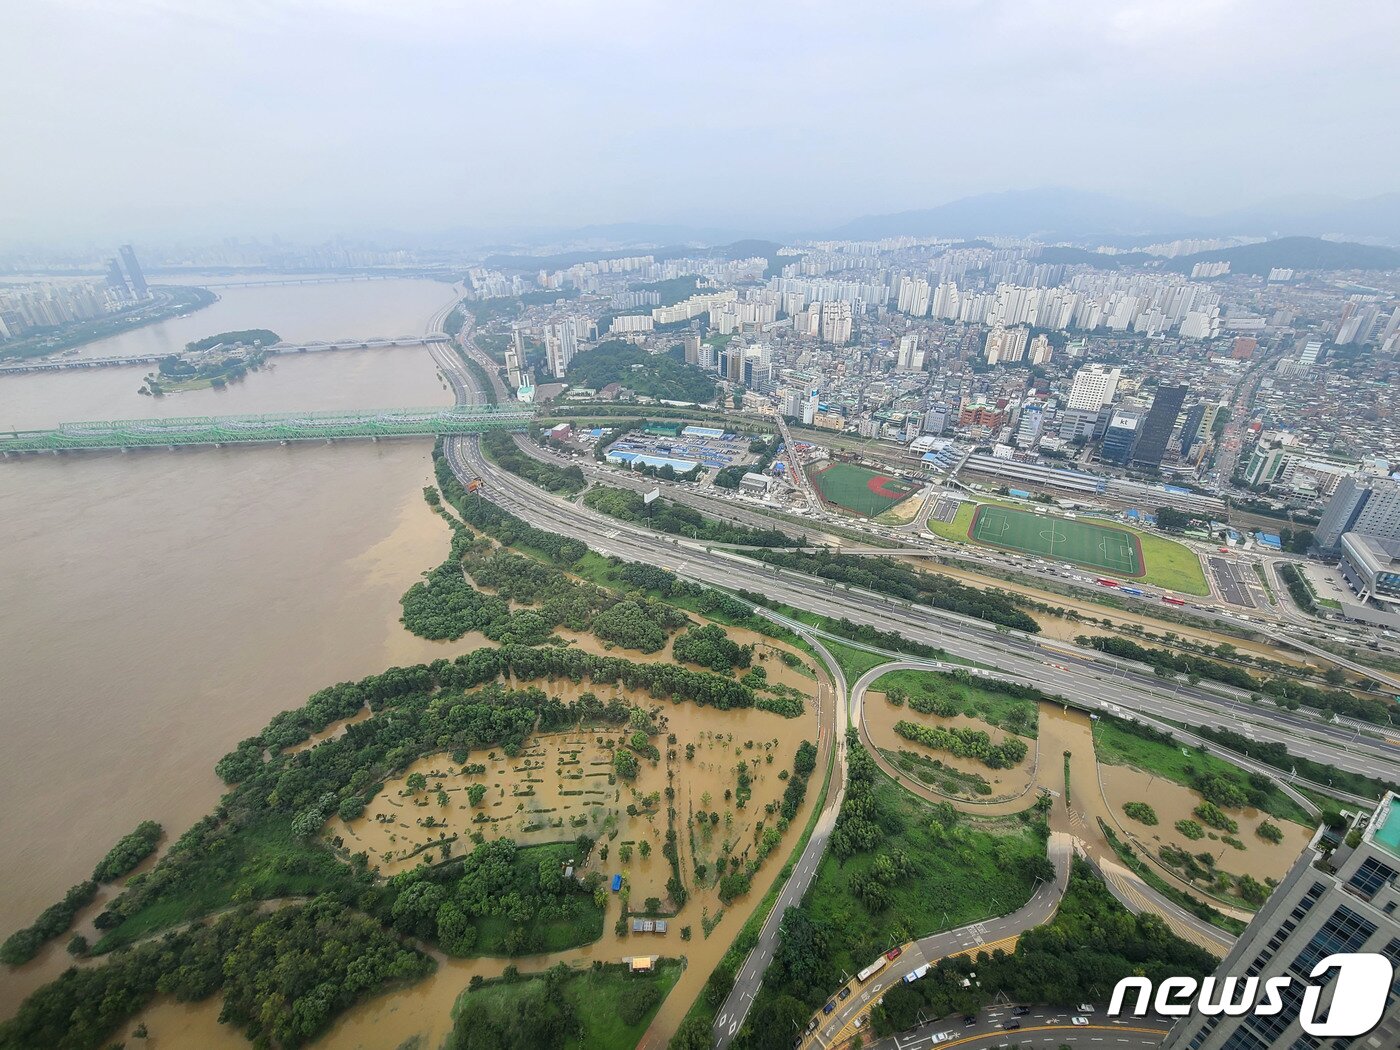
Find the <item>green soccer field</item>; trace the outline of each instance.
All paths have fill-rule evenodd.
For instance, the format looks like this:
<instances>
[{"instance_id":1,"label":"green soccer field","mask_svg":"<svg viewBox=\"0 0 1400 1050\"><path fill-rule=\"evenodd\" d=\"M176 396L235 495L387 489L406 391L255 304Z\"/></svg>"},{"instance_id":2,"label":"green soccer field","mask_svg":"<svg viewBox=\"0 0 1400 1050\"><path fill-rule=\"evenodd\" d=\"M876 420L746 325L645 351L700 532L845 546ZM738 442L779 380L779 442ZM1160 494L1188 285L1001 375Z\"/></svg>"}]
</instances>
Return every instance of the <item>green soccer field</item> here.
<instances>
[{"instance_id":1,"label":"green soccer field","mask_svg":"<svg viewBox=\"0 0 1400 1050\"><path fill-rule=\"evenodd\" d=\"M824 501L833 506L867 517L873 517L888 510L915 493L917 486L894 477L844 463L832 463L823 469L809 474Z\"/></svg>"},{"instance_id":2,"label":"green soccer field","mask_svg":"<svg viewBox=\"0 0 1400 1050\"><path fill-rule=\"evenodd\" d=\"M1146 573L1139 538L1126 530L1046 515L1039 515L996 505L983 505L977 509L968 532L969 538L979 543L1020 551L1054 560L1069 562L1118 576L1141 577Z\"/></svg>"}]
</instances>

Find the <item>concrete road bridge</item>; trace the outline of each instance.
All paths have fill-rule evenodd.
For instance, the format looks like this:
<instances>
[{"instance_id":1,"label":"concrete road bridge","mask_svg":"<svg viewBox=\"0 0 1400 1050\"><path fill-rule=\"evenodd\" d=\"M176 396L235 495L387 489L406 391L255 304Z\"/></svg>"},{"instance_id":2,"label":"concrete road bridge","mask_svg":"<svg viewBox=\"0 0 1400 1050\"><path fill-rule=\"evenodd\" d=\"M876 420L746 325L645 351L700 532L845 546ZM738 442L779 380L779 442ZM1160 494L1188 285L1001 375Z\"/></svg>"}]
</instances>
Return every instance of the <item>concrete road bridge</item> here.
<instances>
[{"instance_id":1,"label":"concrete road bridge","mask_svg":"<svg viewBox=\"0 0 1400 1050\"><path fill-rule=\"evenodd\" d=\"M526 429L532 417L531 410L517 406L456 406L448 408L393 409L346 412L311 412L262 415L186 417L64 423L52 430L0 432L0 454L7 458L12 455L83 450L124 450L143 447L214 446L242 443L282 443L357 438L384 438L465 434L477 434L491 430L520 431Z\"/></svg>"}]
</instances>

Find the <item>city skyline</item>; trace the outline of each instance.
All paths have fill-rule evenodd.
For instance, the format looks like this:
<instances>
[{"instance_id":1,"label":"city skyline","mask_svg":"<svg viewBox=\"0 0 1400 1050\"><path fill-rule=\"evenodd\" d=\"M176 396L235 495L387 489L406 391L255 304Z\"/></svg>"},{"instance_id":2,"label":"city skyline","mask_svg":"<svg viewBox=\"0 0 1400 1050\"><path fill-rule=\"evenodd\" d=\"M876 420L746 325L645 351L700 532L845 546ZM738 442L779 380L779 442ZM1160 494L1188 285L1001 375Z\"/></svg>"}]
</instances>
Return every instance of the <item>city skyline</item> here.
<instances>
[{"instance_id":1,"label":"city skyline","mask_svg":"<svg viewBox=\"0 0 1400 1050\"><path fill-rule=\"evenodd\" d=\"M5 115L26 160L0 176L1 226L13 240L124 239L280 233L295 237L370 230L490 229L653 221L753 232L822 231L860 216L920 209L973 194L1059 185L1143 201L1153 209L1203 215L1283 201L1294 210L1391 193L1400 146L1379 131L1394 124L1400 99L1390 76L1400 15L1391 5L1367 4L1342 21L1298 4L1085 5L952 3L885 15L906 27L900 34L839 8L711 9L691 14L653 7L533 6L530 16L421 1L386 11L348 0L203 6L193 14L156 1L122 5L70 0L13 14L14 57L2 74ZM1368 141L1367 164L1334 165L1329 142ZM986 164L1013 141L1021 163Z\"/></svg>"}]
</instances>

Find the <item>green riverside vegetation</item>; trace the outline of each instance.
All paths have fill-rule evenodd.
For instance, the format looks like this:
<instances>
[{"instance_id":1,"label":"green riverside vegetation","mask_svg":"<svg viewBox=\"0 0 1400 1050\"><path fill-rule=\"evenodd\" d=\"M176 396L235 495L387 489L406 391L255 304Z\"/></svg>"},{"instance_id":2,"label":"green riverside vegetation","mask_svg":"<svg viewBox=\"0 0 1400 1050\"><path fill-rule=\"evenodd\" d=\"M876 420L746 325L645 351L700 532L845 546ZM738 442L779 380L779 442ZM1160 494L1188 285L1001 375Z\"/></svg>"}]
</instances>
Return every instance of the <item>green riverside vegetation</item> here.
<instances>
[{"instance_id":1,"label":"green riverside vegetation","mask_svg":"<svg viewBox=\"0 0 1400 1050\"><path fill-rule=\"evenodd\" d=\"M597 963L589 970L575 971L561 963L542 973L525 976L512 973L495 980L475 980L454 1006L454 1028L446 1044L447 1050L535 1050L545 1046L562 1050L632 1050L683 970L679 960L660 959L649 973L629 973L626 965Z\"/></svg>"},{"instance_id":2,"label":"green riverside vegetation","mask_svg":"<svg viewBox=\"0 0 1400 1050\"><path fill-rule=\"evenodd\" d=\"M848 787L829 848L801 908L791 908L782 916L779 947L736 1045L742 1048L790 1048L795 1020L799 1029L842 982L841 971L852 973L869 963L890 945L1013 910L1029 899L1036 879L1053 878L1053 869L1045 853L1045 825L1010 822L999 834L979 829L948 804L931 804L908 794L879 772L873 760L852 734L848 739ZM723 1002L733 978L717 972L704 994L710 1002Z\"/></svg>"},{"instance_id":3,"label":"green riverside vegetation","mask_svg":"<svg viewBox=\"0 0 1400 1050\"><path fill-rule=\"evenodd\" d=\"M574 495L586 486L586 480L581 469L575 465L563 467L537 459L523 451L516 443L513 435L502 431L491 431L480 436L481 446L485 455L504 469L550 492Z\"/></svg>"},{"instance_id":4,"label":"green riverside vegetation","mask_svg":"<svg viewBox=\"0 0 1400 1050\"><path fill-rule=\"evenodd\" d=\"M1197 727L1195 734L1236 752L1285 772L1295 772L1300 776L1317 784L1329 784L1337 789L1379 800L1386 791L1400 791L1399 785L1342 769L1299 756L1291 755L1285 744L1252 740L1235 731L1222 727Z\"/></svg>"},{"instance_id":5,"label":"green riverside vegetation","mask_svg":"<svg viewBox=\"0 0 1400 1050\"><path fill-rule=\"evenodd\" d=\"M94 870L93 879L98 882L111 882L128 874L155 851L162 835L162 827L158 822L148 820L140 823L134 831L125 836L107 853Z\"/></svg>"},{"instance_id":6,"label":"green riverside vegetation","mask_svg":"<svg viewBox=\"0 0 1400 1050\"><path fill-rule=\"evenodd\" d=\"M968 728L933 726L901 720L893 728L899 736L931 749L947 751L957 757L972 758L993 769L1007 769L1018 765L1026 756L1028 748L1024 741L1012 735L1000 743L994 744L987 732Z\"/></svg>"},{"instance_id":7,"label":"green riverside vegetation","mask_svg":"<svg viewBox=\"0 0 1400 1050\"><path fill-rule=\"evenodd\" d=\"M1103 714L1096 722L1094 733L1096 751L1099 761L1115 765L1129 765L1198 791L1206 800L1224 808L1255 807L1279 818L1309 826L1314 822L1299 804L1285 794L1271 778L1258 774L1249 774L1225 760L1198 748L1186 748L1187 754L1182 754L1183 746L1171 734L1133 720Z\"/></svg>"},{"instance_id":8,"label":"green riverside vegetation","mask_svg":"<svg viewBox=\"0 0 1400 1050\"><path fill-rule=\"evenodd\" d=\"M961 671L946 673L905 669L889 672L876 680L870 688L884 691L889 701L898 705L905 703L913 710L942 717L952 717L959 714L978 719L1021 736L1035 739L1038 729L1038 701L1055 699L1035 688L1002 680L976 677Z\"/></svg>"},{"instance_id":9,"label":"green riverside vegetation","mask_svg":"<svg viewBox=\"0 0 1400 1050\"><path fill-rule=\"evenodd\" d=\"M221 1020L236 1026L257 1046L299 1047L317 1037L344 1008L393 985L418 979L435 969L433 960L333 898L326 897L264 914L249 905L208 925L197 925L124 952L105 965L71 969L26 999L14 1017L0 1025L0 1048L19 1050L43 1046L57 1050L91 1050L108 1045L113 1032L161 993L181 1002L197 1002L222 993Z\"/></svg>"},{"instance_id":10,"label":"green riverside vegetation","mask_svg":"<svg viewBox=\"0 0 1400 1050\"><path fill-rule=\"evenodd\" d=\"M1121 637L1079 635L1075 642L1115 656L1147 664L1165 673L1181 673L1222 682L1243 689L1257 691L1277 699L1281 706L1292 708L1303 706L1383 725L1391 724L1388 717L1400 712L1395 703L1380 697L1361 698L1341 689L1322 689L1282 676L1261 679L1238 667L1188 654L1180 654L1166 649L1146 647Z\"/></svg>"},{"instance_id":11,"label":"green riverside vegetation","mask_svg":"<svg viewBox=\"0 0 1400 1050\"><path fill-rule=\"evenodd\" d=\"M805 537L794 538L777 529L761 530L716 521L706 517L697 510L660 497L649 505L643 504L643 493L600 485L591 489L583 498L586 506L622 520L639 523L660 532L717 543L771 547L802 546L806 541Z\"/></svg>"},{"instance_id":12,"label":"green riverside vegetation","mask_svg":"<svg viewBox=\"0 0 1400 1050\"><path fill-rule=\"evenodd\" d=\"M1105 1002L1117 981L1127 976L1146 976L1155 983L1172 976L1203 977L1214 971L1218 961L1205 950L1174 935L1157 915L1133 915L1117 902L1084 862L1076 860L1067 891L1053 920L1022 934L1012 955L1000 951L943 959L919 982L893 984L872 1011L872 1026L879 1037L914 1027L920 1019L975 1013L991 1002L993 995L1006 995L1012 1002L1071 1008L1084 1001ZM964 987L965 980L975 971L978 979Z\"/></svg>"}]
</instances>

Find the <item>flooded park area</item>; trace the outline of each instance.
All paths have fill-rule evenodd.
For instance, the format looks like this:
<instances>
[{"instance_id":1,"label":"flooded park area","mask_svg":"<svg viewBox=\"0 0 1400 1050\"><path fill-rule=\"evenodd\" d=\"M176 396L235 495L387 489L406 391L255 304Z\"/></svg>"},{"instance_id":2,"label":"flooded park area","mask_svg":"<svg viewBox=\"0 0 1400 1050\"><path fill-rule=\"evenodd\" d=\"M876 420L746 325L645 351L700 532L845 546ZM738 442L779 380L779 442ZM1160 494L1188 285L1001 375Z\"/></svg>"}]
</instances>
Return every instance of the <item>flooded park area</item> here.
<instances>
[{"instance_id":1,"label":"flooded park area","mask_svg":"<svg viewBox=\"0 0 1400 1050\"><path fill-rule=\"evenodd\" d=\"M991 802L1023 796L1036 780L1037 749L1036 740L1027 740L1028 752L1022 760L1010 768L992 768L976 758L958 756L947 750L930 747L900 735L895 728L899 722L909 722L932 727L986 733L993 747L1016 735L978 718L959 713L951 716L920 712L905 704L897 705L890 702L886 693L872 690L868 695L863 715L871 741L901 767L904 772L945 795L984 802Z\"/></svg>"}]
</instances>

